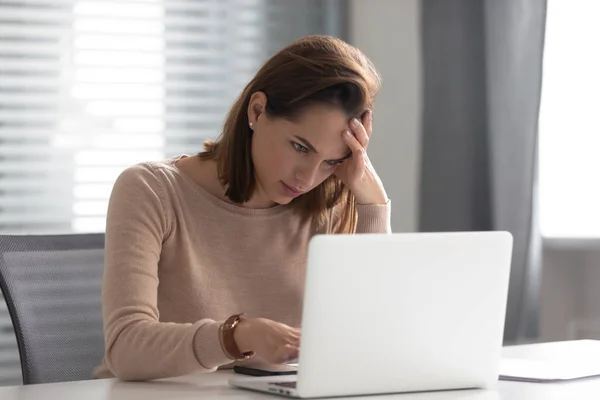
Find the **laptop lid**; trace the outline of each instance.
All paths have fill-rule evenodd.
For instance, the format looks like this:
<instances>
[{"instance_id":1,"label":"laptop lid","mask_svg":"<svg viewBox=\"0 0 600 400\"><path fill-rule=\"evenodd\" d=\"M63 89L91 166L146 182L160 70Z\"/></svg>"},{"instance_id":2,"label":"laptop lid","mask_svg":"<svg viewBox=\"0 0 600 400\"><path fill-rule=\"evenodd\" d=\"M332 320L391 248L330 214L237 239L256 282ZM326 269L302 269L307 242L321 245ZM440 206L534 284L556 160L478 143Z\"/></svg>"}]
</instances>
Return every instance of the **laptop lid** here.
<instances>
[{"instance_id":1,"label":"laptop lid","mask_svg":"<svg viewBox=\"0 0 600 400\"><path fill-rule=\"evenodd\" d=\"M302 338L297 387L300 397L335 396L483 387L491 386L497 379L504 325L512 249L512 236L506 232L462 232L455 233L358 234L354 235L322 235L314 237L309 246L305 293L302 322Z\"/></svg>"}]
</instances>

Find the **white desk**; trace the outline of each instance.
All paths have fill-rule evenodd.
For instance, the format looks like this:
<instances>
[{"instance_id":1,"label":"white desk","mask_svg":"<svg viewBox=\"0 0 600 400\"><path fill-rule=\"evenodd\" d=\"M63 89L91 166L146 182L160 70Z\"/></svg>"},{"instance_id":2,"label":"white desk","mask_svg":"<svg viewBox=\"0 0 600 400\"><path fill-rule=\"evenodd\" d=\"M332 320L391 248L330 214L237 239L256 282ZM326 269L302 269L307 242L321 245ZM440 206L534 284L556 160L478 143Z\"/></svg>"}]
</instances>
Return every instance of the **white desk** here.
<instances>
[{"instance_id":1,"label":"white desk","mask_svg":"<svg viewBox=\"0 0 600 400\"><path fill-rule=\"evenodd\" d=\"M10 387L0 388L0 400L54 400L75 399L98 400L128 400L199 399L230 400L253 399L285 399L273 395L257 393L232 388L227 385L227 379L235 375L229 371L220 371L210 374L194 375L150 382L122 382L112 379ZM368 398L372 400L383 399L422 400L538 400L571 399L575 400L600 399L600 377L559 383L532 383L499 381L496 390L485 391L481 390L448 391L444 392L388 395L383 396L351 397L356 400ZM505 347L503 351L506 357L539 359L548 358L553 353L560 354L565 352L565 347L539 345Z\"/></svg>"}]
</instances>

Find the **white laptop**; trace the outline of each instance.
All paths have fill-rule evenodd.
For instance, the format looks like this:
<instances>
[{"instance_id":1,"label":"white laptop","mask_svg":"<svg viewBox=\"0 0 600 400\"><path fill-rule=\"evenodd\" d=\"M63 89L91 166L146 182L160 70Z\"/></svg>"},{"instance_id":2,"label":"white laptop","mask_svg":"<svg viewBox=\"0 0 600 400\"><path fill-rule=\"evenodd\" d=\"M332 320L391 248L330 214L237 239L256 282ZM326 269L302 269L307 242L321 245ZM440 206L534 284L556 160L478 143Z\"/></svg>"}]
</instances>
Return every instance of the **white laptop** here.
<instances>
[{"instance_id":1,"label":"white laptop","mask_svg":"<svg viewBox=\"0 0 600 400\"><path fill-rule=\"evenodd\" d=\"M513 240L508 232L465 232L461 233L432 233L325 235L314 236L309 246L302 321L302 335L298 371L296 376L242 377L232 379L228 382L236 387L292 397L308 398L492 387L498 379L501 354Z\"/></svg>"}]
</instances>

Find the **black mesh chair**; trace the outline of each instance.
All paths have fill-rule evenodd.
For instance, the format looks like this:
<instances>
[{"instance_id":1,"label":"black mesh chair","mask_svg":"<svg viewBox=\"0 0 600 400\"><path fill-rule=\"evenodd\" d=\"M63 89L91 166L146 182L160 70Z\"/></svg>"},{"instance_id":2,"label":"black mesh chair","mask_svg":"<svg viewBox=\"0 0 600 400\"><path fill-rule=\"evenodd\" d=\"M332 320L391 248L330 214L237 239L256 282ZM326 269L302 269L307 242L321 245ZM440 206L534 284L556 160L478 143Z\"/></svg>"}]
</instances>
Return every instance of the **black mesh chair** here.
<instances>
[{"instance_id":1,"label":"black mesh chair","mask_svg":"<svg viewBox=\"0 0 600 400\"><path fill-rule=\"evenodd\" d=\"M73 235L32 236L0 236L0 288L5 298L15 331L19 350L24 384L30 384L91 379L94 367L100 363L104 354L101 300L101 284L104 260L104 234L77 234Z\"/></svg>"}]
</instances>

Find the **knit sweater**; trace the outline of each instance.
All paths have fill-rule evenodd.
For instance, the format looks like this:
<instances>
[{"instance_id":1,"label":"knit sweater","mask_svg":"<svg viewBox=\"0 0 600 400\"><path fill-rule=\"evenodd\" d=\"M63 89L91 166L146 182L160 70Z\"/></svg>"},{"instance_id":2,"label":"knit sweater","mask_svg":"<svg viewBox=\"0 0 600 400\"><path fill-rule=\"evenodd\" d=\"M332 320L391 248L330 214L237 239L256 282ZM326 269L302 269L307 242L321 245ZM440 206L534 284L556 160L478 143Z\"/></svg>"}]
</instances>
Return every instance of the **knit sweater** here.
<instances>
[{"instance_id":1,"label":"knit sweater","mask_svg":"<svg viewBox=\"0 0 600 400\"><path fill-rule=\"evenodd\" d=\"M319 223L316 218L304 218L289 205L278 205L265 209L245 208L223 200L210 193L176 167L179 157L163 161L142 163L125 170L117 179L109 201L106 230L105 265L102 294L105 343L106 350L104 360L94 373L95 377L117 377L127 380L141 380L163 378L202 371L209 372L231 363L222 350L218 335L219 326L229 316L242 312L252 316L269 318L295 327L300 326L305 271L309 239L317 233L331 233L336 213L330 212L328 221ZM357 232L364 233L390 232L390 202L383 205L357 205Z\"/></svg>"}]
</instances>

